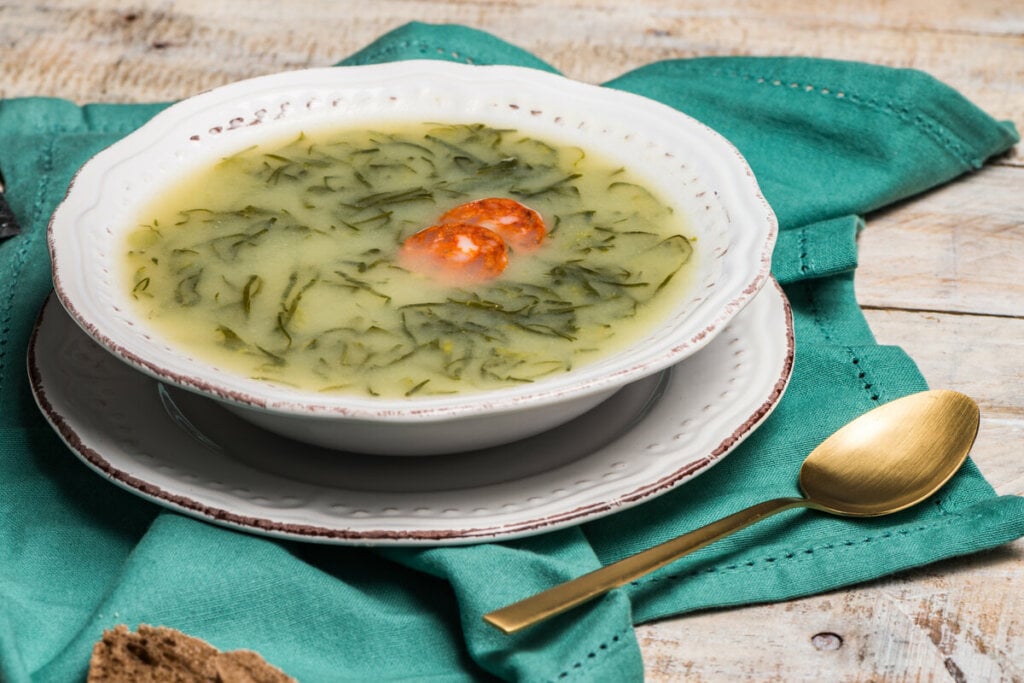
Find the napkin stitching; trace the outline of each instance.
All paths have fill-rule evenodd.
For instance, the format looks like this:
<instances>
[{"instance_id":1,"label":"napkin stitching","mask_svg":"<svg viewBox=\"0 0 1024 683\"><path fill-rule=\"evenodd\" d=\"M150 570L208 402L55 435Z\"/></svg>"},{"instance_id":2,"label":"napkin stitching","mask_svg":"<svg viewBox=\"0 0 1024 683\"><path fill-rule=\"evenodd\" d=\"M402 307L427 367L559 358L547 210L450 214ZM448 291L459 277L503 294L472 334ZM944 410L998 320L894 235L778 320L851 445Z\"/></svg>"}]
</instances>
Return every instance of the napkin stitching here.
<instances>
[{"instance_id":1,"label":"napkin stitching","mask_svg":"<svg viewBox=\"0 0 1024 683\"><path fill-rule=\"evenodd\" d=\"M865 107L886 115L893 116L908 123L919 129L963 163L970 167L976 167L978 163L955 137L950 130L937 121L919 111L912 113L913 105L899 100L890 100L882 104L875 98L864 97L846 88L837 88L821 87L797 81L786 82L781 78L752 77L757 84L768 84L774 87L788 86L788 90L809 93L816 93L830 97L838 102L847 102Z\"/></svg>"},{"instance_id":2,"label":"napkin stitching","mask_svg":"<svg viewBox=\"0 0 1024 683\"><path fill-rule=\"evenodd\" d=\"M814 289L809 282L805 281L802 284L806 300L810 306L812 312L815 325L822 335L825 341L834 342L831 322L825 314L815 295Z\"/></svg>"},{"instance_id":3,"label":"napkin stitching","mask_svg":"<svg viewBox=\"0 0 1024 683\"><path fill-rule=\"evenodd\" d=\"M828 97L837 102L845 102L867 108L886 115L900 119L918 129L961 162L971 168L977 168L981 163L952 131L935 118L915 109L913 103L895 99L882 102L876 98L866 97L852 91L848 88L821 86L779 76L758 76L753 73L718 67L709 69L705 67L706 71L715 74L748 80L761 85L805 93L814 93ZM702 65L692 65L698 68Z\"/></svg>"},{"instance_id":4,"label":"napkin stitching","mask_svg":"<svg viewBox=\"0 0 1024 683\"><path fill-rule=\"evenodd\" d=\"M7 365L9 340L14 308L15 293L27 262L30 249L34 244L40 233L38 229L26 231L25 237L18 246L10 271L11 275L5 300L6 306L3 319L0 323L0 395L5 390L4 381ZM27 225L35 225L37 217L41 215L44 201L49 188L53 167L53 154L57 138L51 137L48 143L43 149L41 164L42 177L39 182Z\"/></svg>"},{"instance_id":5,"label":"napkin stitching","mask_svg":"<svg viewBox=\"0 0 1024 683\"><path fill-rule=\"evenodd\" d=\"M52 127L40 127L28 126L24 134L28 136L56 136L68 134L88 133L109 134L115 134L125 136L139 128L139 123L132 124L130 123L118 122L113 125L95 125L88 123L83 120L81 125L59 125ZM76 106L84 120L86 110L91 104ZM49 152L52 156L54 139L49 141L51 146ZM116 105L118 106L131 107L140 105L130 104ZM66 102L68 101L57 98L52 99L57 102ZM0 105L10 100L0 99Z\"/></svg>"},{"instance_id":6,"label":"napkin stitching","mask_svg":"<svg viewBox=\"0 0 1024 683\"><path fill-rule=\"evenodd\" d=\"M585 667L593 663L597 660L599 655L607 654L627 641L624 637L627 633L627 629L623 629L614 634L611 638L605 640L588 652L585 659L580 659L556 675L556 679L563 680L572 675L582 674Z\"/></svg>"},{"instance_id":7,"label":"napkin stitching","mask_svg":"<svg viewBox=\"0 0 1024 683\"><path fill-rule=\"evenodd\" d=\"M398 43L385 46L364 54L360 58L353 60L353 64L365 64L412 47L417 49L424 55L433 50L438 54L445 55L468 64L476 63L475 59L453 50L420 40L405 40Z\"/></svg>"},{"instance_id":8,"label":"napkin stitching","mask_svg":"<svg viewBox=\"0 0 1024 683\"><path fill-rule=\"evenodd\" d=\"M851 355L851 362L858 371L857 378L861 383L862 388L869 393L872 401L878 401L880 397L880 391L875 387L874 383L870 377L862 364L861 359L851 347L845 347L846 351Z\"/></svg>"},{"instance_id":9,"label":"napkin stitching","mask_svg":"<svg viewBox=\"0 0 1024 683\"><path fill-rule=\"evenodd\" d=\"M849 362L853 365L862 389L867 392L871 401L879 401L881 393L875 383L869 375L869 370L853 347L845 345L841 347L849 357ZM831 322L819 305L813 288L810 283L804 281L803 286L806 300L810 307L815 324L825 341L835 342Z\"/></svg>"},{"instance_id":10,"label":"napkin stitching","mask_svg":"<svg viewBox=\"0 0 1024 683\"><path fill-rule=\"evenodd\" d=\"M799 257L801 273L806 274L810 268L810 265L808 261L808 246L809 234L808 227L804 226L801 230L798 244L800 251Z\"/></svg>"},{"instance_id":11,"label":"napkin stitching","mask_svg":"<svg viewBox=\"0 0 1024 683\"><path fill-rule=\"evenodd\" d=\"M793 549L772 555L703 569L654 575L631 582L630 586L641 587L647 584L684 579L692 579L705 574L724 574L736 572L763 571L782 566L781 560L806 560L809 556L826 551L840 552L864 544L894 540L900 541L911 535L946 526L955 521L969 524L981 519L986 515L978 513L966 516L955 513L948 513L939 506L940 511L944 513L943 517L932 523L889 530L873 536L867 536L854 540L847 539L804 548Z\"/></svg>"}]
</instances>

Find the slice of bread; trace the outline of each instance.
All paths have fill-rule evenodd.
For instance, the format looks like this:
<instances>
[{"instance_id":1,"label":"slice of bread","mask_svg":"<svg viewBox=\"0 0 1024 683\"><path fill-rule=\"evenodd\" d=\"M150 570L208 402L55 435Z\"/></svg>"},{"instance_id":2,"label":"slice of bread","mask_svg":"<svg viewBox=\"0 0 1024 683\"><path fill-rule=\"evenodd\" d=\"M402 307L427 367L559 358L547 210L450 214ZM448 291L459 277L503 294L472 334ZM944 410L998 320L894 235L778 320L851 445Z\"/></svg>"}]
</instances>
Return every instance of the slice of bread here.
<instances>
[{"instance_id":1,"label":"slice of bread","mask_svg":"<svg viewBox=\"0 0 1024 683\"><path fill-rule=\"evenodd\" d=\"M223 652L203 641L169 628L140 625L136 633L123 624L105 632L93 649L86 683L296 683L294 679L266 662L259 654L246 650Z\"/></svg>"}]
</instances>

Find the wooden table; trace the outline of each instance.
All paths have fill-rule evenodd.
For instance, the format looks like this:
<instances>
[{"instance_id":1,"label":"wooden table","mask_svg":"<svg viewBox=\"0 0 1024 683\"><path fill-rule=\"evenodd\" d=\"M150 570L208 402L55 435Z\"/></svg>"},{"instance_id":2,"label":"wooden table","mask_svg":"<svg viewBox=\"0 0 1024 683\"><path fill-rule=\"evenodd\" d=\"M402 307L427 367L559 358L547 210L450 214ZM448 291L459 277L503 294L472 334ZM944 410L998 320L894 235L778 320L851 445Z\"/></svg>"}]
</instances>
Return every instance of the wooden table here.
<instances>
[{"instance_id":1,"label":"wooden table","mask_svg":"<svg viewBox=\"0 0 1024 683\"><path fill-rule=\"evenodd\" d=\"M0 4L0 97L50 95L80 101L166 101L245 77L289 69L330 64L406 21L455 22L483 29L531 51L577 80L599 82L656 59L715 55L805 55L858 60L924 70L956 88L997 118L1013 120L1024 130L1024 5L1018 0L917 0L887 3L852 0L788 3L778 0L634 0L621 4L582 0L445 0L433 2L378 0L371 2L236 0L121 3L113 0L14 0ZM989 552L949 561L851 589L787 603L687 616L637 628L650 681L1003 681L1024 680L1024 540ZM1024 148L1020 147L969 177L870 217L861 238L862 265L857 272L858 297L881 344L901 345L916 359L931 386L962 390L979 400L984 417L973 458L1000 494L1024 493Z\"/></svg>"}]
</instances>

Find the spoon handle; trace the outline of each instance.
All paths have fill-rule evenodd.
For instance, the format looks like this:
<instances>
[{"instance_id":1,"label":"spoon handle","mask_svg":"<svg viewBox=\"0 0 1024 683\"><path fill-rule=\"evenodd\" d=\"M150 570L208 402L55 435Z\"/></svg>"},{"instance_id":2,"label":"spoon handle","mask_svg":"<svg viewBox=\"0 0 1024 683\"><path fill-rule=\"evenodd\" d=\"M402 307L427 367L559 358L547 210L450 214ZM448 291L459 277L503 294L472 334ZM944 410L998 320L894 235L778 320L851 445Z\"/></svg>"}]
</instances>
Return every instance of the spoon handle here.
<instances>
[{"instance_id":1,"label":"spoon handle","mask_svg":"<svg viewBox=\"0 0 1024 683\"><path fill-rule=\"evenodd\" d=\"M767 517L786 510L810 505L805 498L780 498L757 504L699 528L544 591L483 616L485 621L508 635L557 615L660 568L688 554Z\"/></svg>"}]
</instances>

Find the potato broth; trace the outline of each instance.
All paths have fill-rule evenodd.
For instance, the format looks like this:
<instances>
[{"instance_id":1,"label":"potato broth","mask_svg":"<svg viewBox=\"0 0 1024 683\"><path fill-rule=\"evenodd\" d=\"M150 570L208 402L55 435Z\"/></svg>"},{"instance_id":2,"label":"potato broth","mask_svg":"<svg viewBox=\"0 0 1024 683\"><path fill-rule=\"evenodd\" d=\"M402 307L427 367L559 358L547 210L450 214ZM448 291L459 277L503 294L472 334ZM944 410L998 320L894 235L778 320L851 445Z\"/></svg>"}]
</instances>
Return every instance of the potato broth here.
<instances>
[{"instance_id":1,"label":"potato broth","mask_svg":"<svg viewBox=\"0 0 1024 683\"><path fill-rule=\"evenodd\" d=\"M683 217L652 195L630 171L583 151L484 125L424 125L375 131L337 130L306 133L286 143L246 149L191 177L146 210L125 241L126 284L141 314L162 334L196 358L254 378L319 391L398 397L485 391L561 373L618 351L654 328L688 287L692 249ZM404 240L435 223L438 216L463 203L487 197L509 197L539 212L548 228L541 246L526 253L509 246L507 268L495 279L454 284L401 266L397 257Z\"/></svg>"}]
</instances>

